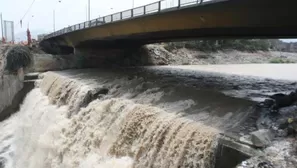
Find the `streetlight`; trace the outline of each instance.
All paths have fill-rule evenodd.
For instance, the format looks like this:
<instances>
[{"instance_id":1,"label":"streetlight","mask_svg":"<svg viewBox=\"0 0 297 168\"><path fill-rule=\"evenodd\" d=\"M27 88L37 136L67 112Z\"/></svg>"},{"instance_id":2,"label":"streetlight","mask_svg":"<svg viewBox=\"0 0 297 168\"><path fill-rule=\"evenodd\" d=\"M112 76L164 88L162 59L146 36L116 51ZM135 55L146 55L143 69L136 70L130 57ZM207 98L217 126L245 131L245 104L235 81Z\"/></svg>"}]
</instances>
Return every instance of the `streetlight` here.
<instances>
[{"instance_id":1,"label":"streetlight","mask_svg":"<svg viewBox=\"0 0 297 168\"><path fill-rule=\"evenodd\" d=\"M88 21L90 21L90 0L88 0Z\"/></svg>"},{"instance_id":2,"label":"streetlight","mask_svg":"<svg viewBox=\"0 0 297 168\"><path fill-rule=\"evenodd\" d=\"M55 10L53 10L53 32L55 32Z\"/></svg>"},{"instance_id":3,"label":"streetlight","mask_svg":"<svg viewBox=\"0 0 297 168\"><path fill-rule=\"evenodd\" d=\"M53 30L55 33L55 8L53 11ZM61 3L62 0L57 1L60 3Z\"/></svg>"},{"instance_id":4,"label":"streetlight","mask_svg":"<svg viewBox=\"0 0 297 168\"><path fill-rule=\"evenodd\" d=\"M89 11L88 10L88 6L86 4L86 21L88 21L88 15Z\"/></svg>"}]
</instances>

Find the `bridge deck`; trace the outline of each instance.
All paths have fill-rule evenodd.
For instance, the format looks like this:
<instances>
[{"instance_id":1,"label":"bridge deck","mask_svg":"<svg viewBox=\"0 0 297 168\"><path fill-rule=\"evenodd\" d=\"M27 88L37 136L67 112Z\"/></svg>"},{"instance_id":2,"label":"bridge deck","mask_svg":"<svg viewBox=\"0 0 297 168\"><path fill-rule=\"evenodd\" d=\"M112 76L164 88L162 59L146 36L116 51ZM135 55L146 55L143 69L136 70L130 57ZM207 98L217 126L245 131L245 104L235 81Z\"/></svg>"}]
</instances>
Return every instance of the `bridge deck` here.
<instances>
[{"instance_id":1,"label":"bridge deck","mask_svg":"<svg viewBox=\"0 0 297 168\"><path fill-rule=\"evenodd\" d=\"M277 0L219 0L201 4L197 4L183 7L183 6L162 10L161 1L151 5L157 5L158 10L153 12L147 11L147 6L142 8L125 11L95 20L89 22L72 26L71 29L64 29L50 35L41 42L53 45L75 47L95 47L115 45L123 45L144 44L181 39L202 38L230 38L247 37L251 38L258 37L263 38L280 37L284 38L291 37L297 37L297 24L296 20L297 16L296 8L297 4L296 0L285 0L281 1ZM134 17L126 18L124 17L128 11L134 11ZM135 15L139 9L143 10L143 15Z\"/></svg>"}]
</instances>

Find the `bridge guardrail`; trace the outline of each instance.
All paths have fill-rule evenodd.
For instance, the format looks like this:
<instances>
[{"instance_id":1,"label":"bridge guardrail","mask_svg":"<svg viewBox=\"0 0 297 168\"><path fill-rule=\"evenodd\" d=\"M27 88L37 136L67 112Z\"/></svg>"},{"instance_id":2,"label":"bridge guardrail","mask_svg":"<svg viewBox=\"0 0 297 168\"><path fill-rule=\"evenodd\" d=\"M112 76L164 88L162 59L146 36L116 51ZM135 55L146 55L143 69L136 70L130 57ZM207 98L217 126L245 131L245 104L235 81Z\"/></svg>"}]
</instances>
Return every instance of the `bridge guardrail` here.
<instances>
[{"instance_id":1,"label":"bridge guardrail","mask_svg":"<svg viewBox=\"0 0 297 168\"><path fill-rule=\"evenodd\" d=\"M43 39L48 39L57 36L75 31L76 31L92 27L98 26L109 23L118 21L132 18L151 14L160 12L163 10L174 8L178 8L190 5L198 5L202 4L203 1L211 1L209 0L177 0L177 4L175 4L167 8L167 4L163 4L161 3L166 1L162 0L160 1L159 1L142 6L127 10L109 15L97 18L90 21L88 21L64 28L55 32L49 34Z\"/></svg>"}]
</instances>

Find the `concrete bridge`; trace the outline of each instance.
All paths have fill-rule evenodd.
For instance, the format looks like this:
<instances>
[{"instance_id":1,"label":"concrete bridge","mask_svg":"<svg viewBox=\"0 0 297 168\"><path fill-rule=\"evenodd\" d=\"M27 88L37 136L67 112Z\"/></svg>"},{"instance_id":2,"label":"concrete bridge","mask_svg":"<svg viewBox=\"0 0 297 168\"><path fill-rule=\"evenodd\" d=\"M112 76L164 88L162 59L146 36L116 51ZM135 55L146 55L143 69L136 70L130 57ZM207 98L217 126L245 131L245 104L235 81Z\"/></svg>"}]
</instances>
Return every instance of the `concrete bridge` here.
<instances>
[{"instance_id":1,"label":"concrete bridge","mask_svg":"<svg viewBox=\"0 0 297 168\"><path fill-rule=\"evenodd\" d=\"M73 48L93 48L122 47L167 41L200 38L288 38L297 37L297 4L296 0L215 0L202 3L196 0L187 0L186 4L182 0L178 0L178 5L170 8L165 8L162 1L157 2L92 20L65 28L47 35L40 45L45 48L49 48L58 47L65 50L73 50Z\"/></svg>"}]
</instances>

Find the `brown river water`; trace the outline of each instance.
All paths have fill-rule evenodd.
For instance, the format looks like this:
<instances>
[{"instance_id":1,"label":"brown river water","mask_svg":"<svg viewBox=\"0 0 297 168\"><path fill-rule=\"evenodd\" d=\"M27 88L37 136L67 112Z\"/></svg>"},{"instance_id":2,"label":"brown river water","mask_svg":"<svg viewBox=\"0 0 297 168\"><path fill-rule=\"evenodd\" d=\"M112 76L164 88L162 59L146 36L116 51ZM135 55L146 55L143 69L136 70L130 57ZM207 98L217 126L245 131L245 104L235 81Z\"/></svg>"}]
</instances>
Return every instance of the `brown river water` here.
<instances>
[{"instance_id":1,"label":"brown river water","mask_svg":"<svg viewBox=\"0 0 297 168\"><path fill-rule=\"evenodd\" d=\"M154 167L167 168L192 167L210 168L214 167L214 158L218 134L230 130L239 128L246 119L255 111L254 106L256 102L276 92L288 92L296 88L296 78L297 67L294 63L289 65L226 65L204 66L163 66L117 69L96 69L70 70L44 73L36 83L36 87L27 95L18 113L0 124L0 162L8 168L74 168L139 168Z\"/></svg>"}]
</instances>

